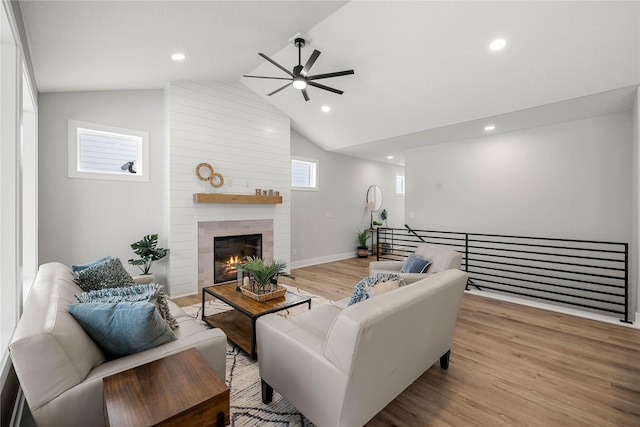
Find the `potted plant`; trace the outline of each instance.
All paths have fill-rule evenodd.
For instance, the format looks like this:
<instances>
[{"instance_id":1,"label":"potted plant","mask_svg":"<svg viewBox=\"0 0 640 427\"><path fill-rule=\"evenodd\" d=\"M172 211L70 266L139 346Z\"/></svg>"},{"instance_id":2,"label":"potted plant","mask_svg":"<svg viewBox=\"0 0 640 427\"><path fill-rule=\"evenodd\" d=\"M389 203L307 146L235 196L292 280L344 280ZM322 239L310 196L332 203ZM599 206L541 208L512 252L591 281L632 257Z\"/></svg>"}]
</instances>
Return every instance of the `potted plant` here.
<instances>
[{"instance_id":1,"label":"potted plant","mask_svg":"<svg viewBox=\"0 0 640 427\"><path fill-rule=\"evenodd\" d=\"M388 217L386 209L383 209L380 214L380 217L381 219L384 223L385 227L388 227L387 221Z\"/></svg>"},{"instance_id":2,"label":"potted plant","mask_svg":"<svg viewBox=\"0 0 640 427\"><path fill-rule=\"evenodd\" d=\"M165 257L168 253L170 249L157 248L158 238L158 234L151 234L143 237L141 240L130 245L134 253L140 257L139 259L129 259L128 263L136 266L141 270L143 275L149 275L152 263Z\"/></svg>"},{"instance_id":3,"label":"potted plant","mask_svg":"<svg viewBox=\"0 0 640 427\"><path fill-rule=\"evenodd\" d=\"M358 228L357 237L357 241L358 245L357 248L357 253L358 257L364 258L368 257L368 249L367 242L370 236L370 229L365 229L361 231Z\"/></svg>"},{"instance_id":4,"label":"potted plant","mask_svg":"<svg viewBox=\"0 0 640 427\"><path fill-rule=\"evenodd\" d=\"M287 289L277 284L277 278L280 276L296 279L294 276L286 272L286 263L282 261L265 262L263 258L247 256L246 262L238 263L234 267L237 271L246 272L250 276L243 279L243 285L240 289L245 295L257 300L262 301L283 296Z\"/></svg>"}]
</instances>

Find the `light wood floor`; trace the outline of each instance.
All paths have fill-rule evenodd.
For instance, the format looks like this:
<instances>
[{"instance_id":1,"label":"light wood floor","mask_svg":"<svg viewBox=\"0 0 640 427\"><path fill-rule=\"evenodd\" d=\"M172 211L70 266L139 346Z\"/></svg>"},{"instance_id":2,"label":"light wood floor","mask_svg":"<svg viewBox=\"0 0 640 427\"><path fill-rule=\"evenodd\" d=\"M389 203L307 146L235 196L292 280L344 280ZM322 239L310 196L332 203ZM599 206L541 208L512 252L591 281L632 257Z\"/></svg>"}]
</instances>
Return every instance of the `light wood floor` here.
<instances>
[{"instance_id":1,"label":"light wood floor","mask_svg":"<svg viewBox=\"0 0 640 427\"><path fill-rule=\"evenodd\" d=\"M575 317L468 294L465 295L455 330L449 369L443 370L436 363L366 425L371 427L396 426L640 426L640 330ZM353 259L292 270L297 279L290 283L333 301L350 295L354 284L367 274L368 259ZM199 302L200 295L178 300L181 305Z\"/></svg>"}]
</instances>

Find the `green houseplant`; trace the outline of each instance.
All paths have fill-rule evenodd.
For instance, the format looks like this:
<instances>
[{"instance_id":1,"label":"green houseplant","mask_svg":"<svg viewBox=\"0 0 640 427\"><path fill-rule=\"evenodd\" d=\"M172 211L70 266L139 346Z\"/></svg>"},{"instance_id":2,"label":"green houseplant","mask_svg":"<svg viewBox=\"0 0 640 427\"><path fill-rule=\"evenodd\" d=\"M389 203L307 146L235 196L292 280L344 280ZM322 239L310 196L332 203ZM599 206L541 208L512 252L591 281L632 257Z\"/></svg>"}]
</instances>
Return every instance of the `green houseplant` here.
<instances>
[{"instance_id":1,"label":"green houseplant","mask_svg":"<svg viewBox=\"0 0 640 427\"><path fill-rule=\"evenodd\" d=\"M380 214L380 216L381 220L384 222L385 227L389 227L388 226L387 222L388 216L386 209L383 209Z\"/></svg>"},{"instance_id":2,"label":"green houseplant","mask_svg":"<svg viewBox=\"0 0 640 427\"><path fill-rule=\"evenodd\" d=\"M130 246L134 253L141 258L135 259L129 259L128 263L136 266L141 270L143 275L147 275L150 274L150 270L152 263L165 257L168 253L170 249L157 248L158 238L158 234L151 234L143 237L140 241L132 243Z\"/></svg>"},{"instance_id":3,"label":"green houseplant","mask_svg":"<svg viewBox=\"0 0 640 427\"><path fill-rule=\"evenodd\" d=\"M247 256L246 262L238 263L233 267L238 271L249 273L248 286L244 285L241 287L256 295L267 294L278 291L277 278L280 276L296 279L294 276L286 272L286 263L282 261L265 262L265 260L259 257L255 257Z\"/></svg>"},{"instance_id":4,"label":"green houseplant","mask_svg":"<svg viewBox=\"0 0 640 427\"><path fill-rule=\"evenodd\" d=\"M357 235L357 242L358 244L357 249L357 253L358 257L362 257L363 258L368 257L368 249L367 242L370 237L370 229L359 230L358 228Z\"/></svg>"}]
</instances>

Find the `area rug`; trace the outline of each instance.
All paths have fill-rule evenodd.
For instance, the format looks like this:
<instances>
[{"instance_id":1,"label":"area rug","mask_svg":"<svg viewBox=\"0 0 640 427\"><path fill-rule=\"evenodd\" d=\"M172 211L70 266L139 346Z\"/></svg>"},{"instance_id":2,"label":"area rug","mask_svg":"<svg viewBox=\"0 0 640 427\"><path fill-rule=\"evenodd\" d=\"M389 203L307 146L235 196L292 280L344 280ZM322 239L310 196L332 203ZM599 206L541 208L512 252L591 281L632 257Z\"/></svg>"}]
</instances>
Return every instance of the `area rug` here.
<instances>
[{"instance_id":1,"label":"area rug","mask_svg":"<svg viewBox=\"0 0 640 427\"><path fill-rule=\"evenodd\" d=\"M226 382L230 390L231 427L277 426L310 427L314 425L300 413L286 400L275 391L272 402L268 405L263 404L261 398L261 385L257 361L252 360L247 354L228 341L226 356ZM232 309L231 307L218 300L210 300L205 303L205 316ZM291 286L287 286L291 291L311 298L312 307L331 302L326 299ZM199 320L201 316L201 303L181 308L189 315ZM286 317L308 309L306 304L276 313Z\"/></svg>"}]
</instances>

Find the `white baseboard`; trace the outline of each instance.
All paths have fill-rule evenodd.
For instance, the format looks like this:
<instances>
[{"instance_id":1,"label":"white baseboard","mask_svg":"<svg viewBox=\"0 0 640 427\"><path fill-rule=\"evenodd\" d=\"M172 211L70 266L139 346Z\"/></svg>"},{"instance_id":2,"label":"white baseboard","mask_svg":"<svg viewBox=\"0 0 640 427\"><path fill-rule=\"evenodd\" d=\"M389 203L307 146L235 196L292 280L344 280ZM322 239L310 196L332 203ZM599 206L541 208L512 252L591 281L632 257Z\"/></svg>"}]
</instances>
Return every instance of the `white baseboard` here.
<instances>
[{"instance_id":1,"label":"white baseboard","mask_svg":"<svg viewBox=\"0 0 640 427\"><path fill-rule=\"evenodd\" d=\"M635 313L635 322L631 324L627 323L621 322L619 318L612 317L595 313L592 313L560 306L550 304L506 295L496 294L489 292L472 289L464 291L467 293L489 298L511 302L522 305L575 316L617 325L636 329L640 329L640 313Z\"/></svg>"},{"instance_id":2,"label":"white baseboard","mask_svg":"<svg viewBox=\"0 0 640 427\"><path fill-rule=\"evenodd\" d=\"M304 260L299 260L291 263L291 268L299 268L306 267L314 265L342 260L356 257L355 251L351 252L323 257Z\"/></svg>"}]
</instances>

